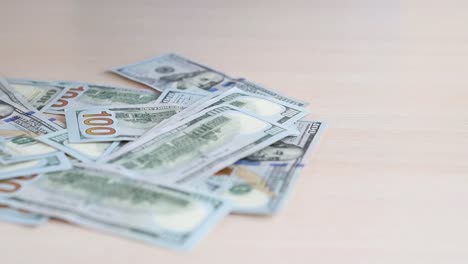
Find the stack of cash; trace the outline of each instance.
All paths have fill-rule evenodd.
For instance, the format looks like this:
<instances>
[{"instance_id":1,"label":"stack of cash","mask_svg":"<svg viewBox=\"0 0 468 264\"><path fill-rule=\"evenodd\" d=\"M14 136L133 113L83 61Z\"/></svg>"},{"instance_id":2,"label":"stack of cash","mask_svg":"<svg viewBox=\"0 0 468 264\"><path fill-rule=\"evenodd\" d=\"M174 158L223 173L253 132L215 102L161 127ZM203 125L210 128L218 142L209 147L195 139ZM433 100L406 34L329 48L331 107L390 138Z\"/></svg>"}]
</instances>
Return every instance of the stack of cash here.
<instances>
[{"instance_id":1,"label":"stack of cash","mask_svg":"<svg viewBox=\"0 0 468 264\"><path fill-rule=\"evenodd\" d=\"M0 220L34 226L48 222L49 217L61 219L77 225L175 249L189 249L229 213L252 215L274 215L280 210L324 126L322 122L304 119L308 112L307 103L281 94L245 79L232 78L225 74L174 54L166 54L145 61L114 68L115 73L148 86L154 89L132 89L82 82L60 81L43 81L7 78L0 78Z\"/></svg>"}]
</instances>

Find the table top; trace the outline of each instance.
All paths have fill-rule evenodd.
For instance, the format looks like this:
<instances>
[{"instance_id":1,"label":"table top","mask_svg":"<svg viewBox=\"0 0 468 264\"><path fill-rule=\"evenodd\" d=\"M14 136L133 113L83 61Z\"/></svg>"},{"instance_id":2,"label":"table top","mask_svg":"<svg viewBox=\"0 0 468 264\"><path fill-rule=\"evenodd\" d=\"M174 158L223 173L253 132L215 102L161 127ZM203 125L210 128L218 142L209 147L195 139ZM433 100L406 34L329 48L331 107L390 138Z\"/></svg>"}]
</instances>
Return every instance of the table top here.
<instances>
[{"instance_id":1,"label":"table top","mask_svg":"<svg viewBox=\"0 0 468 264\"><path fill-rule=\"evenodd\" d=\"M49 80L62 79L104 83L140 88L144 87L108 72L111 67L137 61L166 52L175 52L234 76L245 77L290 96L310 102L310 119L327 121L328 126L315 152L308 161L284 209L275 217L229 216L190 253L181 253L115 237L56 221L35 229L0 223L1 263L114 263L313 263L466 263L468 259L468 162L468 93L466 75L468 68L468 40L466 3L450 6L445 0L443 7L417 0L407 4L396 1L276 1L257 0L223 3L214 0L186 1L76 1L68 0L20 1L6 0L1 2L0 31L0 72L6 76Z\"/></svg>"}]
</instances>

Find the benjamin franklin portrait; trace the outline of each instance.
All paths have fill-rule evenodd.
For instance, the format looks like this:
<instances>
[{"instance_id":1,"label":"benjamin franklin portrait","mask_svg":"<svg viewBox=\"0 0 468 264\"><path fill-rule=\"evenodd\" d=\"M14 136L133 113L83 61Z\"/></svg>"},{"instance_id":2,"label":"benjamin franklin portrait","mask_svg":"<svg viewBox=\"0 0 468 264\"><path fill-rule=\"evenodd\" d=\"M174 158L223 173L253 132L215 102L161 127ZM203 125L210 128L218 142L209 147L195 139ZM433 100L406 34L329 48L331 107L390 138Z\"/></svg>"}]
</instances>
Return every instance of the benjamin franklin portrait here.
<instances>
[{"instance_id":1,"label":"benjamin franklin portrait","mask_svg":"<svg viewBox=\"0 0 468 264\"><path fill-rule=\"evenodd\" d=\"M223 75L215 72L204 70L206 71L200 71L189 73L185 73L177 74L161 77L160 80L170 83L175 83L176 88L179 89L184 90L192 87L196 87L202 89L207 90L218 84L220 84L224 79Z\"/></svg>"},{"instance_id":2,"label":"benjamin franklin portrait","mask_svg":"<svg viewBox=\"0 0 468 264\"><path fill-rule=\"evenodd\" d=\"M301 157L304 153L303 149L295 145L290 144L279 141L266 148L252 154L244 159L250 161L282 161L293 160Z\"/></svg>"}]
</instances>

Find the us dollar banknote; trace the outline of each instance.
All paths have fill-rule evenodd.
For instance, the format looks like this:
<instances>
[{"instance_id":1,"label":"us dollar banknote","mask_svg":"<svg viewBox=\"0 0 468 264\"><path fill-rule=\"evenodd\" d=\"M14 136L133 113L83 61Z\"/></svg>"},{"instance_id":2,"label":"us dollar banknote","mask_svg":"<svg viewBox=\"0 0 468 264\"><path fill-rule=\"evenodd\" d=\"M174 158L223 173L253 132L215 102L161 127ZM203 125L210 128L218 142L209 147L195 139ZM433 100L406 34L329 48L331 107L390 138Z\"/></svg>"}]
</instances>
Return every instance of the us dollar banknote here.
<instances>
[{"instance_id":1,"label":"us dollar banknote","mask_svg":"<svg viewBox=\"0 0 468 264\"><path fill-rule=\"evenodd\" d=\"M123 88L103 85L83 83L65 82L56 82L60 85L65 85L66 89L65 93L56 101L52 105L47 111L48 113L57 114L64 114L64 110L67 108L82 108L106 105L119 106L126 105L149 104L154 103L159 96L159 92L140 89Z\"/></svg>"},{"instance_id":2,"label":"us dollar banknote","mask_svg":"<svg viewBox=\"0 0 468 264\"><path fill-rule=\"evenodd\" d=\"M19 108L24 111L39 111L33 107L24 97L19 94L14 92L10 85L5 78L0 76L0 99L8 103L14 104L15 105Z\"/></svg>"},{"instance_id":3,"label":"us dollar banknote","mask_svg":"<svg viewBox=\"0 0 468 264\"><path fill-rule=\"evenodd\" d=\"M271 215L277 213L283 205L292 188L294 183L299 176L313 148L316 144L323 129L323 123L312 121L300 121L296 124L300 132L300 136L288 137L269 146L253 154L218 172L204 181L195 181L187 183L187 187L218 195L227 199L233 203L233 213Z\"/></svg>"},{"instance_id":4,"label":"us dollar banknote","mask_svg":"<svg viewBox=\"0 0 468 264\"><path fill-rule=\"evenodd\" d=\"M12 208L6 205L0 204L0 222L8 222L10 223L31 226L38 226L43 224L48 221L48 217L43 215L29 212Z\"/></svg>"},{"instance_id":5,"label":"us dollar banknote","mask_svg":"<svg viewBox=\"0 0 468 264\"><path fill-rule=\"evenodd\" d=\"M23 225L34 226L38 226L43 224L48 221L48 217L40 214L34 213L19 209L13 208L5 204L0 204L0 221ZM30 176L24 176L6 180L0 180L0 198L6 196L19 190L22 184L32 181L38 176L36 175L32 175Z\"/></svg>"},{"instance_id":6,"label":"us dollar banknote","mask_svg":"<svg viewBox=\"0 0 468 264\"><path fill-rule=\"evenodd\" d=\"M189 116L204 109L226 103L253 113L265 119L285 125L289 125L294 123L308 114L309 111L304 108L278 100L272 97L266 97L253 94L244 91L236 88L233 88L213 98L181 112L177 117L181 119Z\"/></svg>"},{"instance_id":7,"label":"us dollar banknote","mask_svg":"<svg viewBox=\"0 0 468 264\"><path fill-rule=\"evenodd\" d=\"M144 84L157 90L162 91L165 89L172 88L183 90L191 88L197 88L212 92L226 91L226 83L231 83L232 79L225 74L175 54L170 53L132 64L116 67L112 69L113 72L130 79Z\"/></svg>"},{"instance_id":8,"label":"us dollar banknote","mask_svg":"<svg viewBox=\"0 0 468 264\"><path fill-rule=\"evenodd\" d=\"M243 79L237 79L236 81L231 84L228 84L232 87L235 87L244 91L254 94L256 94L268 97L272 97L278 100L286 102L290 104L295 105L300 107L304 107L308 105L306 102L289 97L283 95L279 93L267 88L253 82Z\"/></svg>"},{"instance_id":9,"label":"us dollar banknote","mask_svg":"<svg viewBox=\"0 0 468 264\"><path fill-rule=\"evenodd\" d=\"M212 174L246 156L292 134L294 130L262 119L233 106L229 105L220 105L205 110L179 122L162 128L154 133L149 132L133 143L131 147L125 149L126 153L119 153L109 156L107 162L111 165L111 169L115 169L123 172L130 176L148 181L167 181L172 183L186 180L195 177L201 177Z\"/></svg>"},{"instance_id":10,"label":"us dollar banknote","mask_svg":"<svg viewBox=\"0 0 468 264\"><path fill-rule=\"evenodd\" d=\"M35 108L40 112L44 112L56 101L64 94L65 90L65 86L56 84L53 82L41 81L25 79L18 79L8 78L7 81L12 89L14 93L20 94L22 96Z\"/></svg>"},{"instance_id":11,"label":"us dollar banknote","mask_svg":"<svg viewBox=\"0 0 468 264\"><path fill-rule=\"evenodd\" d=\"M48 120L49 118L41 113L27 110L20 106L10 102L0 99L0 136L7 136L16 135L15 133L23 131L28 132L33 135L40 135L49 133L57 131L62 129L61 127L51 121Z\"/></svg>"},{"instance_id":12,"label":"us dollar banknote","mask_svg":"<svg viewBox=\"0 0 468 264\"><path fill-rule=\"evenodd\" d=\"M189 249L209 231L223 217L228 213L230 206L223 199L170 186L137 181L98 169L78 165L71 170L42 174L36 180L22 186L16 191L0 198L0 202L14 207L63 219L82 226L97 230L175 249Z\"/></svg>"},{"instance_id":13,"label":"us dollar banknote","mask_svg":"<svg viewBox=\"0 0 468 264\"><path fill-rule=\"evenodd\" d=\"M41 136L36 138L36 140L40 141L42 145L47 145L61 151L78 160L84 162L95 162L99 159L111 153L114 149L118 147L119 142L100 142L78 143L71 143L69 139L68 130L62 130L56 132Z\"/></svg>"},{"instance_id":14,"label":"us dollar banknote","mask_svg":"<svg viewBox=\"0 0 468 264\"><path fill-rule=\"evenodd\" d=\"M89 108L75 108L66 110L65 114L70 141L74 143L93 142L124 141L131 141L136 139L150 129L184 109L184 107L173 105L129 105L119 107L109 106L105 106Z\"/></svg>"},{"instance_id":15,"label":"us dollar banknote","mask_svg":"<svg viewBox=\"0 0 468 264\"><path fill-rule=\"evenodd\" d=\"M199 101L204 99L211 98L212 94L203 90L199 89L190 89L182 90L170 88L164 90L159 97L156 102L156 104L165 104L178 105L184 107L188 107L193 104Z\"/></svg>"},{"instance_id":16,"label":"us dollar banknote","mask_svg":"<svg viewBox=\"0 0 468 264\"><path fill-rule=\"evenodd\" d=\"M65 170L71 168L71 164L65 154L61 152L54 152L46 154L34 159L11 164L0 164L0 180L23 176L32 174L37 173L41 173L55 171Z\"/></svg>"},{"instance_id":17,"label":"us dollar banknote","mask_svg":"<svg viewBox=\"0 0 468 264\"><path fill-rule=\"evenodd\" d=\"M33 137L25 135L18 135L20 136L4 137L0 137L0 164L10 164L40 158L42 155L51 153L57 151L57 149L42 143L38 141Z\"/></svg>"},{"instance_id":18,"label":"us dollar banknote","mask_svg":"<svg viewBox=\"0 0 468 264\"><path fill-rule=\"evenodd\" d=\"M1 138L0 143L0 179L4 179L16 177L34 173L54 171L70 168L71 164L64 154L56 151L58 150L38 141L33 137L25 135L20 135L20 136Z\"/></svg>"},{"instance_id":19,"label":"us dollar banknote","mask_svg":"<svg viewBox=\"0 0 468 264\"><path fill-rule=\"evenodd\" d=\"M94 161L97 163L101 163L109 157L107 156L109 156L119 151L124 147L132 141L115 141L113 142L112 143L113 147L111 148L110 148L98 158ZM108 143L106 142L98 142L94 144L103 143Z\"/></svg>"}]
</instances>

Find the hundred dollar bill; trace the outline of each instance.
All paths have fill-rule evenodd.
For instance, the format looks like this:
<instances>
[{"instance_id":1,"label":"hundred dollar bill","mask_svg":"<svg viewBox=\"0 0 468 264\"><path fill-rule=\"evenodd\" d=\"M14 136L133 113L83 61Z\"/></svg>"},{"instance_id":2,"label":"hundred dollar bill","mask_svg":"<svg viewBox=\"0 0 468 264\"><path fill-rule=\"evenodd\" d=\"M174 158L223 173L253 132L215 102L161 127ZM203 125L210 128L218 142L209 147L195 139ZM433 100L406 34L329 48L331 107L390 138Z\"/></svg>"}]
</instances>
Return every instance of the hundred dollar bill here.
<instances>
[{"instance_id":1,"label":"hundred dollar bill","mask_svg":"<svg viewBox=\"0 0 468 264\"><path fill-rule=\"evenodd\" d=\"M265 97L254 94L252 94L236 88L233 88L228 91L223 93L222 94L202 103L181 112L177 117L180 119L191 115L204 109L225 103L232 105L253 113L267 120L285 125L289 125L294 123L308 114L308 110L286 102L278 100L272 97Z\"/></svg>"},{"instance_id":2,"label":"hundred dollar bill","mask_svg":"<svg viewBox=\"0 0 468 264\"><path fill-rule=\"evenodd\" d=\"M166 104L177 105L187 107L203 99L210 98L213 96L212 94L203 90L199 89L190 89L182 90L169 88L164 90L156 101L156 104Z\"/></svg>"},{"instance_id":3,"label":"hundred dollar bill","mask_svg":"<svg viewBox=\"0 0 468 264\"><path fill-rule=\"evenodd\" d=\"M55 82L56 85L64 86L64 91L60 97L54 99L49 107L45 112L51 114L55 114L59 115L64 114L64 109L68 108L72 102L81 96L85 92L89 89L88 85L86 83L76 82Z\"/></svg>"},{"instance_id":4,"label":"hundred dollar bill","mask_svg":"<svg viewBox=\"0 0 468 264\"><path fill-rule=\"evenodd\" d=\"M195 106L204 101L215 96L215 93L210 93L198 88L191 88L183 90L168 88L163 91L157 100L155 104L163 105L170 104L179 106L185 108L175 115L173 117L175 117L182 112L184 112L190 108ZM172 117L165 120L164 120L151 129L157 129L162 126L166 125L168 121L172 120ZM175 120L180 120L179 118ZM188 111L192 113L194 112Z\"/></svg>"},{"instance_id":5,"label":"hundred dollar bill","mask_svg":"<svg viewBox=\"0 0 468 264\"><path fill-rule=\"evenodd\" d=\"M48 120L49 118L43 114L38 112L23 110L22 107L4 100L0 99L0 136L7 136L16 131L25 131L29 132L34 135L40 135L49 133L57 131L62 129L61 127L52 122Z\"/></svg>"},{"instance_id":6,"label":"hundred dollar bill","mask_svg":"<svg viewBox=\"0 0 468 264\"><path fill-rule=\"evenodd\" d=\"M17 93L14 93L13 89L10 86L6 79L2 77L0 77L0 99L8 103L14 104L15 105L19 108L24 111L37 111L24 97Z\"/></svg>"},{"instance_id":7,"label":"hundred dollar bill","mask_svg":"<svg viewBox=\"0 0 468 264\"><path fill-rule=\"evenodd\" d=\"M66 124L60 121L55 118L49 118L49 122L50 121L54 123L63 129L66 129Z\"/></svg>"},{"instance_id":8,"label":"hundred dollar bill","mask_svg":"<svg viewBox=\"0 0 468 264\"><path fill-rule=\"evenodd\" d=\"M48 217L40 214L34 213L29 212L24 210L16 209L0 203L0 221L4 221L12 223L26 225L35 226L40 225L48 221ZM26 176L5 180L0 180L0 197L4 197L9 194L13 193L19 190L22 185L28 182L34 181L37 175L32 175L30 176Z\"/></svg>"},{"instance_id":9,"label":"hundred dollar bill","mask_svg":"<svg viewBox=\"0 0 468 264\"><path fill-rule=\"evenodd\" d=\"M300 132L300 136L288 137L269 146L239 161L235 164L220 171L206 180L202 181L187 183L187 187L218 195L232 202L234 213L271 215L276 213L280 210L292 188L295 181L300 174L305 163L313 148L316 144L323 129L323 123L311 121L299 121L297 125Z\"/></svg>"},{"instance_id":10,"label":"hundred dollar bill","mask_svg":"<svg viewBox=\"0 0 468 264\"><path fill-rule=\"evenodd\" d=\"M129 141L134 140L153 127L184 109L183 107L171 105L129 105L125 106L105 106L79 109L75 108L66 110L65 115L70 142L76 143L91 142L124 141Z\"/></svg>"},{"instance_id":11,"label":"hundred dollar bill","mask_svg":"<svg viewBox=\"0 0 468 264\"><path fill-rule=\"evenodd\" d=\"M113 72L130 79L141 83L160 91L165 89L172 88L183 90L191 88L197 88L212 92L224 91L226 88L225 84L232 82L231 78L224 74L208 67L189 60L178 55L170 53L159 56L143 61L132 64L116 67L112 69Z\"/></svg>"},{"instance_id":12,"label":"hundred dollar bill","mask_svg":"<svg viewBox=\"0 0 468 264\"><path fill-rule=\"evenodd\" d=\"M236 81L231 84L227 84L229 85L250 93L256 94L268 97L272 97L278 100L286 102L290 104L295 105L300 107L304 107L308 105L308 103L293 98L287 97L271 90L260 85L244 79L237 79Z\"/></svg>"},{"instance_id":13,"label":"hundred dollar bill","mask_svg":"<svg viewBox=\"0 0 468 264\"><path fill-rule=\"evenodd\" d=\"M19 208L63 219L82 226L129 238L143 241L148 243L176 249L189 249L209 231L220 219L226 215L230 207L224 200L211 196L160 184L150 184L146 182L140 182L95 168L78 166L70 170L40 175L38 180L23 186L19 190L8 197L0 199L0 202Z\"/></svg>"},{"instance_id":14,"label":"hundred dollar bill","mask_svg":"<svg viewBox=\"0 0 468 264\"><path fill-rule=\"evenodd\" d=\"M37 141L37 140L32 137L25 135L21 135L17 136L0 138L0 164L10 164L39 158L43 156L44 154L48 154L57 151L55 148L49 146Z\"/></svg>"},{"instance_id":15,"label":"hundred dollar bill","mask_svg":"<svg viewBox=\"0 0 468 264\"><path fill-rule=\"evenodd\" d=\"M65 170L71 168L71 163L62 152L52 152L54 153L45 154L38 158L30 160L17 163L9 164L0 164L0 180L12 178L21 176L28 175L35 173L41 173L55 171Z\"/></svg>"},{"instance_id":16,"label":"hundred dollar bill","mask_svg":"<svg viewBox=\"0 0 468 264\"><path fill-rule=\"evenodd\" d=\"M128 143L132 141L116 141L112 142L112 147L106 150L100 157L95 160L96 163L101 163L109 156L118 151L128 144ZM105 142L97 142L100 143L107 143Z\"/></svg>"},{"instance_id":17,"label":"hundred dollar bill","mask_svg":"<svg viewBox=\"0 0 468 264\"><path fill-rule=\"evenodd\" d=\"M5 205L0 204L0 221L5 222L16 224L26 225L31 226L36 226L41 225L47 222L48 218L45 216L40 214L32 213L22 210L15 209Z\"/></svg>"},{"instance_id":18,"label":"hundred dollar bill","mask_svg":"<svg viewBox=\"0 0 468 264\"><path fill-rule=\"evenodd\" d=\"M196 177L208 176L246 156L292 134L294 129L264 120L231 105L220 105L200 112L192 117L162 128L154 133L149 132L133 143L131 148L127 148L125 153L119 153L109 156L107 162L111 164L111 168L124 173L129 176L149 181L166 181L171 183L184 181Z\"/></svg>"},{"instance_id":19,"label":"hundred dollar bill","mask_svg":"<svg viewBox=\"0 0 468 264\"><path fill-rule=\"evenodd\" d=\"M13 92L17 93L24 97L28 102L40 112L44 112L56 101L63 95L65 91L65 87L60 85L55 84L52 82L31 80L25 79L18 79L8 78L7 80L10 86L13 90Z\"/></svg>"},{"instance_id":20,"label":"hundred dollar bill","mask_svg":"<svg viewBox=\"0 0 468 264\"><path fill-rule=\"evenodd\" d=\"M140 89L122 88L103 85L81 83L59 82L57 84L66 85L66 91L61 98L54 102L47 112L54 114L64 114L64 109L69 108L82 108L106 105L118 106L127 105L152 104L156 101L159 95L159 92Z\"/></svg>"},{"instance_id":21,"label":"hundred dollar bill","mask_svg":"<svg viewBox=\"0 0 468 264\"><path fill-rule=\"evenodd\" d=\"M36 139L69 155L83 162L96 162L100 158L107 155L115 149L119 144L118 142L100 142L80 143L78 144L74 143L70 143L69 139L68 130L63 130L52 133L38 137Z\"/></svg>"}]
</instances>

